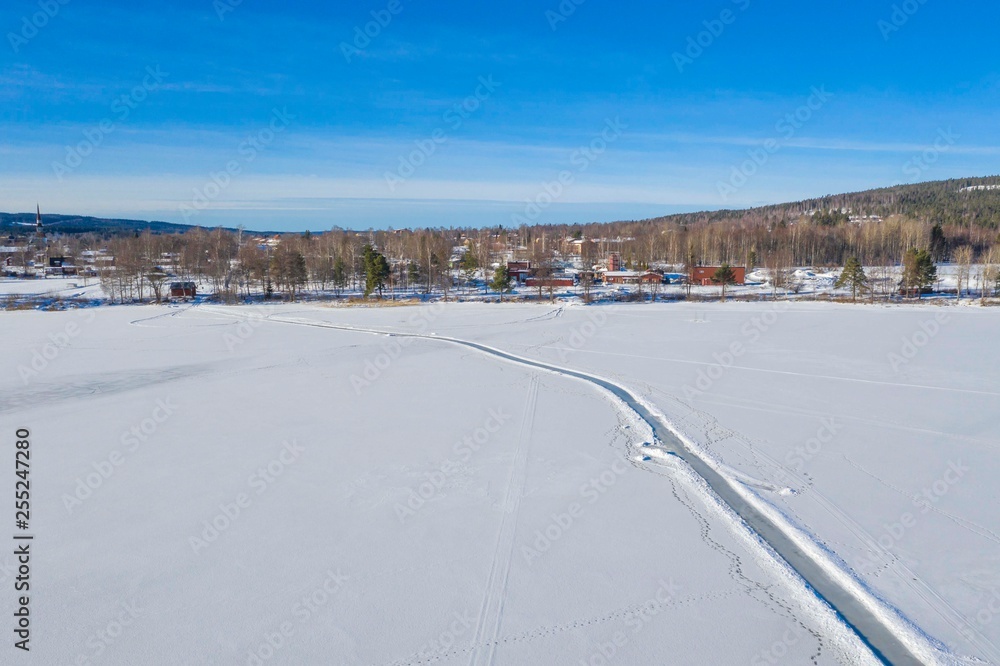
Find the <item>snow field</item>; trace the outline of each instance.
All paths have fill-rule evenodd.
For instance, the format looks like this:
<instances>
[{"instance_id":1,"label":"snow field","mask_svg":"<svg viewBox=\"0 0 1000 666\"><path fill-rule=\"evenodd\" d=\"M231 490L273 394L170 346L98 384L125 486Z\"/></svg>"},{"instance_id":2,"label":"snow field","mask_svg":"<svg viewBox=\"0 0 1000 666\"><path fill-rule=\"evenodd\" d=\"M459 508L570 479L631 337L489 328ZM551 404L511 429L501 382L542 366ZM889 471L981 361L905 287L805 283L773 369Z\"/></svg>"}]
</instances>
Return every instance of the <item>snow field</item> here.
<instances>
[{"instance_id":1,"label":"snow field","mask_svg":"<svg viewBox=\"0 0 1000 666\"><path fill-rule=\"evenodd\" d=\"M417 340L391 355L390 337L253 319L248 308L98 308L96 317L35 376L22 380L17 373L36 347L80 314L10 312L0 322L16 353L4 359L3 420L31 427L36 445L38 560L36 647L46 662L71 663L81 657L104 663L602 663L744 663L780 652L791 663L868 663L863 646L681 469L663 476L630 456L649 436L618 404L581 381L535 371L435 340ZM387 316L430 333L474 325L463 306L414 321L409 308L366 313L376 325ZM522 321L507 332L552 324L548 309L525 308L502 313ZM341 311L284 306L280 317L322 320ZM351 382L384 355L391 360L367 386Z\"/></svg>"}]
</instances>

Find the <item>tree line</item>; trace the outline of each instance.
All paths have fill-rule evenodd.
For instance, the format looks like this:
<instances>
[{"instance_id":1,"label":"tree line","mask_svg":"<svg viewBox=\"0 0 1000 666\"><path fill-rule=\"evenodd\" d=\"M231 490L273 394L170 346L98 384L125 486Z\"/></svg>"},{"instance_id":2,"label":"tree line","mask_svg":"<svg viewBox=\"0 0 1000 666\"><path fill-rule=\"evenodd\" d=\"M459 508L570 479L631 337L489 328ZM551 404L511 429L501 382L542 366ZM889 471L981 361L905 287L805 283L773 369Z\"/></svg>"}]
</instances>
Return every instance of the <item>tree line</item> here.
<instances>
[{"instance_id":1,"label":"tree line","mask_svg":"<svg viewBox=\"0 0 1000 666\"><path fill-rule=\"evenodd\" d=\"M205 279L220 297L236 300L258 294L296 299L304 289L382 296L399 292L449 294L476 288L505 292L510 283L501 270L506 259L531 261L537 277L553 276L571 259L585 270L606 262L611 252L620 255L624 268L639 270L658 267L686 270L699 265L765 268L774 276L775 290L794 266L831 270L852 261L884 276L903 266L913 252L925 252L932 263L953 262L958 268L960 288L971 283L973 266L1000 264L1000 188L1000 178L921 184L740 211L724 211L678 215L648 220L570 225L538 225L515 228L453 228L352 231L338 228L322 233L287 234L265 239L237 230L192 228L182 233L133 232L125 235L61 235L51 240L50 252L77 256L83 249L104 249L115 261L97 263L104 288L118 301L158 299L168 279Z\"/></svg>"}]
</instances>

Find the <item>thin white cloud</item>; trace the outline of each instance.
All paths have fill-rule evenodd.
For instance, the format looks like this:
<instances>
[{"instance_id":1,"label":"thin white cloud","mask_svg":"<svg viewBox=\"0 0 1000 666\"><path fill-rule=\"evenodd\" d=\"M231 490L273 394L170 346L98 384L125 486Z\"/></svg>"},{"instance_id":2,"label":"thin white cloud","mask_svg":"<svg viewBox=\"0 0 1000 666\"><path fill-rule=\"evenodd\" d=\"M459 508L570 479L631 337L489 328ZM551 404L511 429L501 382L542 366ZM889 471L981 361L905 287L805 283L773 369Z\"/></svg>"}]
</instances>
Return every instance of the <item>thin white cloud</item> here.
<instances>
[{"instance_id":1,"label":"thin white cloud","mask_svg":"<svg viewBox=\"0 0 1000 666\"><path fill-rule=\"evenodd\" d=\"M901 154L921 152L930 148L938 137L933 133L929 135L926 142L891 142L818 138L814 137L794 137L786 140L777 135L770 137L704 135L684 133L650 134L637 134L635 138L666 144L703 145L716 145L746 147L760 147L770 138L776 139L784 147L812 150L865 152L870 153L897 153ZM1000 146L978 145L963 145L959 142L954 145L950 145L947 152L957 154L980 155L1000 155ZM941 128L945 133L950 128Z\"/></svg>"}]
</instances>

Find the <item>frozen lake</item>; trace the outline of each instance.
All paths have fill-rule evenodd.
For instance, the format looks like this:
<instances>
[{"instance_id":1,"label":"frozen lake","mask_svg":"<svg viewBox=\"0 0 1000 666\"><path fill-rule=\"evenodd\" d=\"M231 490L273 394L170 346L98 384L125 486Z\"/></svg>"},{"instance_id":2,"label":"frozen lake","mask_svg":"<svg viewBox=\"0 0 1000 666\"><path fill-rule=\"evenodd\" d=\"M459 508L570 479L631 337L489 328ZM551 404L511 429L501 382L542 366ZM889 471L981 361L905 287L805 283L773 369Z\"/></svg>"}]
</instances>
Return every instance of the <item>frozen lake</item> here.
<instances>
[{"instance_id":1,"label":"frozen lake","mask_svg":"<svg viewBox=\"0 0 1000 666\"><path fill-rule=\"evenodd\" d=\"M997 517L997 356L991 339L999 317L990 309L743 304L568 307L454 304L443 306L348 309L307 305L270 307L113 307L61 313L0 312L8 347L0 393L5 423L32 430L35 560L33 648L46 663L258 663L419 664L878 663L862 642L679 458L665 454L636 413L594 385L439 340L380 335L350 328L451 337L600 377L627 388L748 501L772 516L922 659L951 664L999 661L1000 521Z\"/></svg>"}]
</instances>

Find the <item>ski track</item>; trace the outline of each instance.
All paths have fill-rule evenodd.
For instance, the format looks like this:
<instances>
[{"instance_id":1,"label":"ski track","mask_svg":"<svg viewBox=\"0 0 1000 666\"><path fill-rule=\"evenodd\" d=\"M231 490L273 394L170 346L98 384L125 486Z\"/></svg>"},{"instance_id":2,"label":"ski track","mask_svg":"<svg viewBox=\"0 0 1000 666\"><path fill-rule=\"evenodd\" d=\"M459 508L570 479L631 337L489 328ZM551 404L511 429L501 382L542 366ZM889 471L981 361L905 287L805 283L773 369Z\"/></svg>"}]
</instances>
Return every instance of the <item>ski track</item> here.
<instances>
[{"instance_id":1,"label":"ski track","mask_svg":"<svg viewBox=\"0 0 1000 666\"><path fill-rule=\"evenodd\" d=\"M710 396L706 394L698 397L700 401L764 413L771 413L779 415L788 414L818 418L833 417L842 421L849 421L862 424L869 427L947 437L955 440L972 443L982 446L995 446L994 441L923 428L914 427L887 419L875 419L856 416L849 414L833 414L828 411L818 411L800 408L788 407L776 408L768 403L741 396L725 395L716 392ZM653 387L648 387L651 392L656 392L673 400L670 395Z\"/></svg>"},{"instance_id":2,"label":"ski track","mask_svg":"<svg viewBox=\"0 0 1000 666\"><path fill-rule=\"evenodd\" d=\"M889 570L900 585L906 586L949 626L1000 665L1000 651L992 641L974 628L974 623L942 597L920 578L893 553L879 544L878 540L856 521L840 509L829 497L817 490L808 474L795 472L761 451L753 451L753 444L717 423L715 418L679 401L675 398L657 390L663 396L686 407L691 412L680 422L692 424L696 418L709 440L710 445L729 438L741 441L752 451L755 459L762 458L772 467L767 471L758 459L756 466L763 476L770 476L775 470L779 470L799 483L805 490L800 497L804 499L811 499L856 538L855 548L859 542L865 551L879 555L884 564L878 572L872 574L877 577ZM909 495L869 473L848 459L849 463L894 490L909 498ZM798 513L788 506L787 511L794 515L797 521L815 534ZM986 538L990 537L961 523L958 518L955 523ZM723 434L720 439L712 439L712 434ZM953 518L950 514L942 512L946 517ZM971 631L974 638L968 638ZM764 482L756 482L763 487Z\"/></svg>"},{"instance_id":3,"label":"ski track","mask_svg":"<svg viewBox=\"0 0 1000 666\"><path fill-rule=\"evenodd\" d=\"M983 538L1000 544L1000 536L990 529L973 521L961 517L932 505L928 505L931 511L950 520L960 527ZM864 468L853 460L846 453L842 456L851 466L879 483L909 500L912 499L913 493L901 489Z\"/></svg>"},{"instance_id":4,"label":"ski track","mask_svg":"<svg viewBox=\"0 0 1000 666\"><path fill-rule=\"evenodd\" d=\"M995 397L1000 397L1000 393L979 390L906 383L818 374L757 368L735 365L730 365L727 369L744 372L773 374L843 382L867 384L900 388L947 392ZM685 359L670 358L583 349L577 349L573 351L604 356L612 356L707 367L715 365L715 361L696 361ZM557 351L557 348L540 347ZM511 346L527 347L523 344Z\"/></svg>"},{"instance_id":5,"label":"ski track","mask_svg":"<svg viewBox=\"0 0 1000 666\"><path fill-rule=\"evenodd\" d=\"M591 383L602 390L608 391L614 394L605 384L614 385L607 380L587 372L567 369L542 361L520 357L514 354L479 343L433 334L423 334L374 329L337 324L321 320L301 318L281 317L272 314L265 318L271 322L331 329L357 333L366 333L387 336L397 336L435 340L451 344L468 347L504 360L574 378ZM914 589L922 598L931 605L927 596L932 596L943 602L950 613L939 607L935 609L953 626L956 626L954 619L954 609L936 594L924 587L924 590ZM817 633L810 631L819 641L820 645L818 651L813 655L811 660L815 663L819 655L822 651L822 637ZM615 387L623 393L630 396L635 400L637 404L643 404L642 400L635 397L632 393L618 385ZM738 562L733 561L736 568L732 571L736 572L734 578L738 578L743 575L741 568L737 566ZM768 592L768 597L774 601L778 602L778 606L791 610L781 602L779 602ZM932 388L936 389L939 387L928 387L909 385L901 385L911 388ZM927 645L925 649L929 649L933 652L938 652L940 648ZM215 311L214 308L211 312L225 316L235 316L228 313ZM697 518L700 514L688 504L689 508ZM481 632L477 632L477 642L482 640ZM884 382L871 382L864 380L856 380L868 383L882 384ZM835 377L829 377L829 379L844 380L846 378ZM637 413L635 414L641 421L647 420ZM906 640L896 636L896 639L906 644ZM653 415L654 420L661 421L661 417ZM799 373L789 373L774 371L780 374L801 374ZM633 409L628 403L622 402L627 408ZM894 635L893 630L889 628L888 635ZM881 617L875 621L882 623ZM851 528L849 524L845 524L845 527ZM655 424L649 423L650 428ZM490 595L489 588L486 595ZM678 495L678 500L683 502ZM488 605L484 602L484 608ZM672 429L667 426L668 431ZM649 467L642 468L649 470ZM860 539L861 535L856 534ZM951 614L953 617L946 617ZM703 515L701 520L705 520ZM490 585L495 585L498 583L493 583ZM919 593L924 591L924 595ZM930 591L930 595L925 593ZM980 393L976 391L969 392ZM476 662L470 662L471 665ZM620 400L618 396L614 396Z\"/></svg>"},{"instance_id":6,"label":"ski track","mask_svg":"<svg viewBox=\"0 0 1000 666\"><path fill-rule=\"evenodd\" d=\"M515 541L517 519L526 481L528 452L537 406L539 379L537 373L532 373L506 494L501 510L502 516L491 568L478 618L474 641L479 647L470 655L469 666L489 665L493 663L502 621Z\"/></svg>"},{"instance_id":7,"label":"ski track","mask_svg":"<svg viewBox=\"0 0 1000 666\"><path fill-rule=\"evenodd\" d=\"M196 306L196 303L192 303L186 306L168 306L171 308L166 312L148 317L130 321L128 324L139 327L146 327L143 323L167 317L175 317L182 314Z\"/></svg>"}]
</instances>

